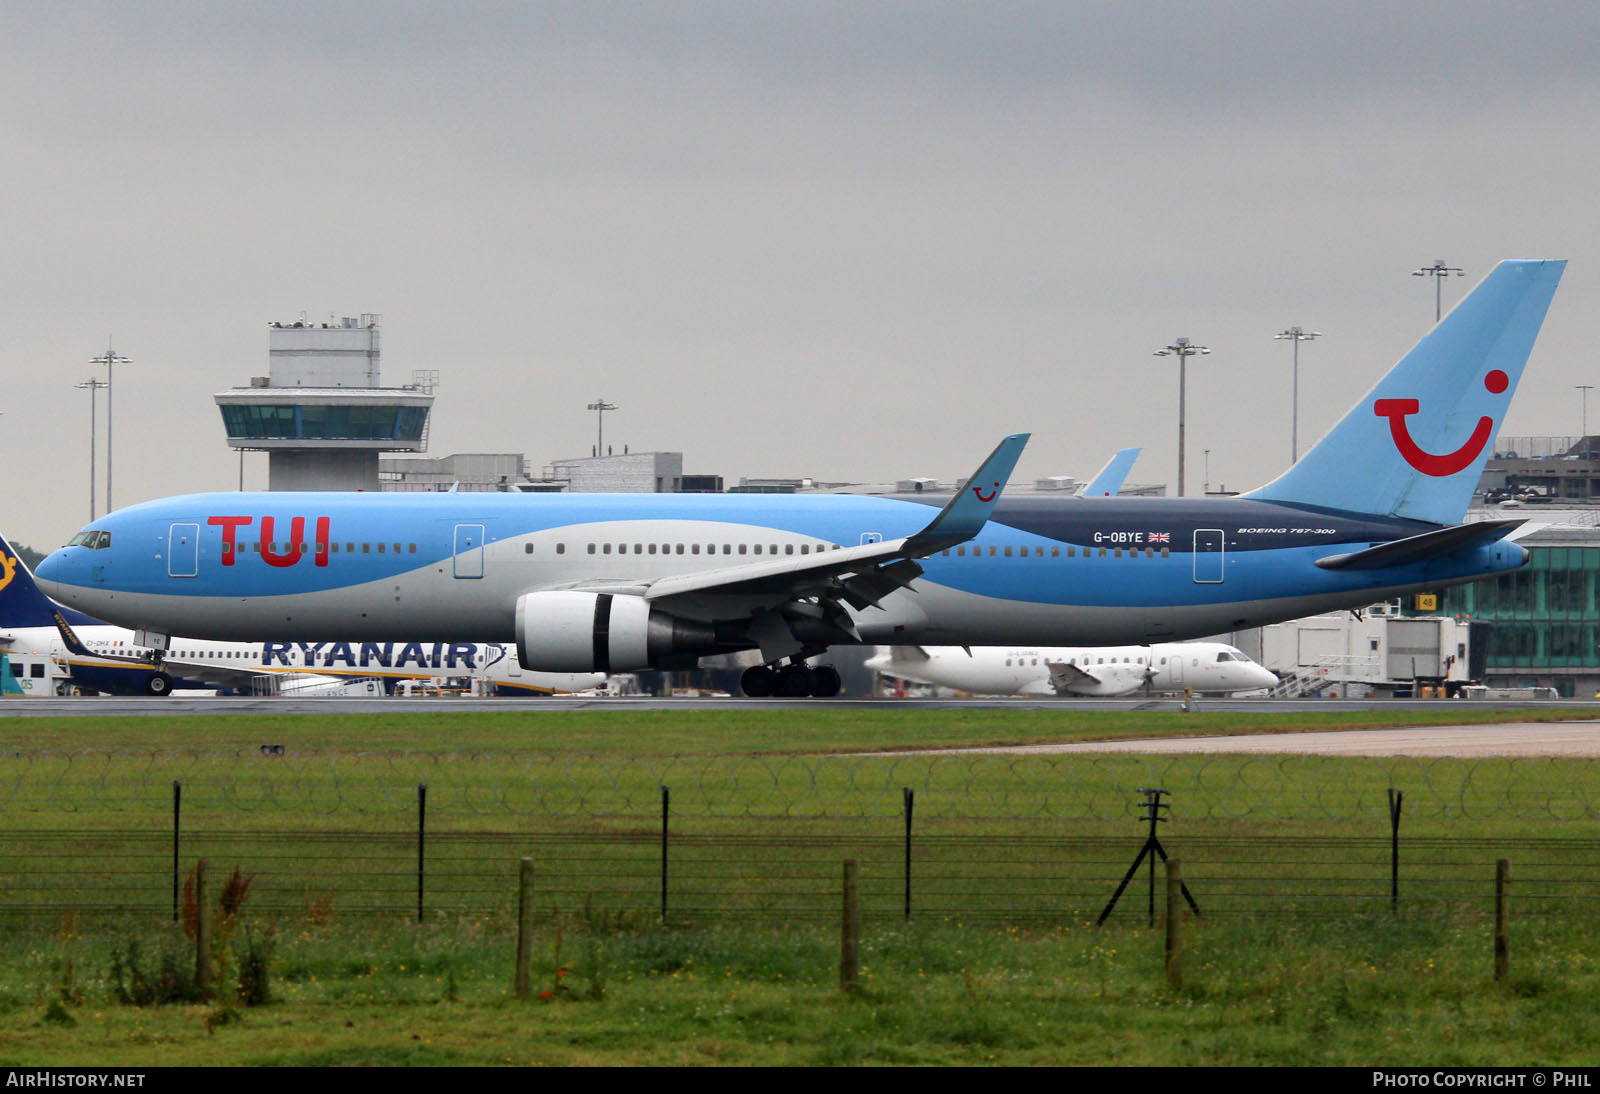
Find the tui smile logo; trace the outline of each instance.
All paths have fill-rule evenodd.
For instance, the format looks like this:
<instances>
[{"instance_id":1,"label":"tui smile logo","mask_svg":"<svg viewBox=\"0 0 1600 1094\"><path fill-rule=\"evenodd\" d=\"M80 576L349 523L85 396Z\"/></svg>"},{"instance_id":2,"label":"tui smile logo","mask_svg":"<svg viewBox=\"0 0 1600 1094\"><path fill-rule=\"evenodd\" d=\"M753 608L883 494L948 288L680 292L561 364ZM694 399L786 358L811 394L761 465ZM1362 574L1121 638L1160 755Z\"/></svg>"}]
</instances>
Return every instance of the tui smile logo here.
<instances>
[{"instance_id":1,"label":"tui smile logo","mask_svg":"<svg viewBox=\"0 0 1600 1094\"><path fill-rule=\"evenodd\" d=\"M1493 419L1487 416L1481 417L1467 440L1453 452L1437 454L1424 450L1411 436L1406 418L1421 409L1418 399L1379 399L1373 404L1376 416L1388 418L1392 437L1398 451L1410 466L1422 473L1435 477L1446 477L1465 469L1475 461L1489 441L1494 425ZM1510 384L1506 372L1496 369L1488 373L1483 382L1486 390L1495 395L1504 393Z\"/></svg>"},{"instance_id":2,"label":"tui smile logo","mask_svg":"<svg viewBox=\"0 0 1600 1094\"><path fill-rule=\"evenodd\" d=\"M982 488L976 485L972 487L972 491L979 501L985 503L992 502L998 494L1000 484L996 482L992 484L992 490L986 495L982 492Z\"/></svg>"}]
</instances>

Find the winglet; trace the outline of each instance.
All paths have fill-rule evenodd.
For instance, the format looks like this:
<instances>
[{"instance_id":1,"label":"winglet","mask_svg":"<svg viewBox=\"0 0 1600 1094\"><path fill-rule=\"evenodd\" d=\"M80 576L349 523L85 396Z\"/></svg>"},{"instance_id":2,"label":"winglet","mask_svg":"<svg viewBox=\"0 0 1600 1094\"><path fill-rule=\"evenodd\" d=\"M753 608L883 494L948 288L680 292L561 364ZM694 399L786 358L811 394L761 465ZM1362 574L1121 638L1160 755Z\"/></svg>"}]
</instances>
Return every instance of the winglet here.
<instances>
[{"instance_id":1,"label":"winglet","mask_svg":"<svg viewBox=\"0 0 1600 1094\"><path fill-rule=\"evenodd\" d=\"M85 647L68 622L61 608L53 608L51 614L53 623L62 637L63 642L69 651L78 656L93 656L92 652Z\"/></svg>"},{"instance_id":2,"label":"winglet","mask_svg":"<svg viewBox=\"0 0 1600 1094\"><path fill-rule=\"evenodd\" d=\"M1076 496L1092 497L1113 496L1117 494L1142 449L1136 447L1118 450L1087 484L1076 492Z\"/></svg>"},{"instance_id":3,"label":"winglet","mask_svg":"<svg viewBox=\"0 0 1600 1094\"><path fill-rule=\"evenodd\" d=\"M1014 434L1003 439L967 481L965 485L924 529L909 538L906 543L907 553L917 557L968 541L978 534L987 522L1031 434Z\"/></svg>"}]
</instances>

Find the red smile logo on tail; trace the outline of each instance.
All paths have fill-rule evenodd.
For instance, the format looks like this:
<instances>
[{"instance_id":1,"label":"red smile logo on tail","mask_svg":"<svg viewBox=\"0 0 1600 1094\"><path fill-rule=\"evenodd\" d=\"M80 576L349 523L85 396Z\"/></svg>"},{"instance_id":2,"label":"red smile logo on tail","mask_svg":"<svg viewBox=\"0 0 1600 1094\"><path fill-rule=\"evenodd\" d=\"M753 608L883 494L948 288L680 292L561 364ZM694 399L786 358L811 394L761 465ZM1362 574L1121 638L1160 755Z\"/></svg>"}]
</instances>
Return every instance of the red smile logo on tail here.
<instances>
[{"instance_id":1,"label":"red smile logo on tail","mask_svg":"<svg viewBox=\"0 0 1600 1094\"><path fill-rule=\"evenodd\" d=\"M982 491L980 486L972 486L972 491L979 501L984 503L988 503L994 500L998 493L1000 484L997 482L992 484L991 492L986 496Z\"/></svg>"},{"instance_id":2,"label":"red smile logo on tail","mask_svg":"<svg viewBox=\"0 0 1600 1094\"><path fill-rule=\"evenodd\" d=\"M1455 451L1443 454L1433 454L1421 448L1411 436L1405 418L1421 409L1417 399L1379 399L1373 404L1376 415L1389 418L1391 432L1396 448L1411 467L1433 477L1445 477L1465 469L1481 454L1491 435L1495 422L1488 416L1481 417L1467 441ZM1502 394L1509 387L1509 378L1505 372L1495 369L1484 378L1484 387L1493 394Z\"/></svg>"}]
</instances>

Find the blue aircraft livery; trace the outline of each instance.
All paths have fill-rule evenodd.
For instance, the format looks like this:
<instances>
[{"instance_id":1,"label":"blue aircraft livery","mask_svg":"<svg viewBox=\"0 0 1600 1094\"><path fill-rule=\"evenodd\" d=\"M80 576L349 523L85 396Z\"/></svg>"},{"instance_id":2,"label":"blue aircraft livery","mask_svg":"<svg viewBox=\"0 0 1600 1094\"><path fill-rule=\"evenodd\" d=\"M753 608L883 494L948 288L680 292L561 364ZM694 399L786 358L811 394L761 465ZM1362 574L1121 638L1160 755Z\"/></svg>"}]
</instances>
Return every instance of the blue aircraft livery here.
<instances>
[{"instance_id":1,"label":"blue aircraft livery","mask_svg":"<svg viewBox=\"0 0 1600 1094\"><path fill-rule=\"evenodd\" d=\"M576 673L690 667L705 655L758 649L763 663L742 681L748 694L835 694L838 674L806 663L830 645L1111 645L1199 637L1478 579L1523 565L1527 552L1507 537L1519 521L1460 524L1565 265L1561 261L1503 261L1375 385L1313 449L1276 480L1243 497L1220 499L1002 496L1027 435L1007 437L952 496L249 493L191 495L138 504L94 522L43 563L38 576L57 600L148 634L241 638L266 635L298 641L511 641L528 669Z\"/></svg>"},{"instance_id":2,"label":"blue aircraft livery","mask_svg":"<svg viewBox=\"0 0 1600 1094\"><path fill-rule=\"evenodd\" d=\"M177 690L226 689L300 696L350 694L352 684L374 683L379 694L411 681L467 682L474 691L513 695L556 694L596 689L606 681L602 673L553 674L524 671L511 648L501 643L344 641L321 643L291 642L229 642L172 636L160 660L129 631L50 602L4 537L0 535L0 648L9 663L0 670L4 693L41 695L90 692L163 696Z\"/></svg>"}]
</instances>

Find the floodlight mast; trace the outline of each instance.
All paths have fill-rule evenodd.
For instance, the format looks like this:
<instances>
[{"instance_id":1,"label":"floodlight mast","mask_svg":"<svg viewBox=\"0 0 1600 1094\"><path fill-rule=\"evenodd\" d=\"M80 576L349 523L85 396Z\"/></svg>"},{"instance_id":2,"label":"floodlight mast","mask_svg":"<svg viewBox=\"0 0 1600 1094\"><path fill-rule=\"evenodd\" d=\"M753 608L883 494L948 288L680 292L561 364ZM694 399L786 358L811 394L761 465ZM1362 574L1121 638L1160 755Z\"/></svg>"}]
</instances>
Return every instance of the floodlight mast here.
<instances>
[{"instance_id":1,"label":"floodlight mast","mask_svg":"<svg viewBox=\"0 0 1600 1094\"><path fill-rule=\"evenodd\" d=\"M108 411L107 416L107 471L106 480L107 500L106 509L109 514L114 509L113 500L113 400L114 396L113 379L114 365L118 363L132 363L131 359L115 353L108 339L108 348L105 354L90 359L90 364L104 364L108 371L106 383Z\"/></svg>"},{"instance_id":2,"label":"floodlight mast","mask_svg":"<svg viewBox=\"0 0 1600 1094\"><path fill-rule=\"evenodd\" d=\"M1293 360L1291 454L1291 465L1297 461L1298 457L1297 422L1298 402L1298 346L1301 341L1309 341L1321 336L1321 332L1304 331L1300 326L1293 326L1273 336L1277 340L1292 340L1294 352Z\"/></svg>"},{"instance_id":3,"label":"floodlight mast","mask_svg":"<svg viewBox=\"0 0 1600 1094\"><path fill-rule=\"evenodd\" d=\"M1211 351L1207 347L1195 345L1187 337L1178 337L1173 343L1154 353L1157 356L1178 356L1180 366L1178 442L1178 497L1185 495L1185 441L1186 437L1185 414L1186 390L1186 366L1187 358L1194 355L1208 355Z\"/></svg>"},{"instance_id":4,"label":"floodlight mast","mask_svg":"<svg viewBox=\"0 0 1600 1094\"><path fill-rule=\"evenodd\" d=\"M617 405L608 403L603 398L587 405L587 410L597 411L597 444L595 450L595 458L606 455L603 445L603 415L605 411L618 409Z\"/></svg>"},{"instance_id":5,"label":"floodlight mast","mask_svg":"<svg viewBox=\"0 0 1600 1094\"><path fill-rule=\"evenodd\" d=\"M78 389L88 389L91 393L90 443L89 450L89 486L90 508L89 520L91 524L96 518L96 492L95 488L97 419L96 406L97 390L109 387L109 382L92 377L84 382L74 386Z\"/></svg>"},{"instance_id":6,"label":"floodlight mast","mask_svg":"<svg viewBox=\"0 0 1600 1094\"><path fill-rule=\"evenodd\" d=\"M1463 269L1448 266L1443 259L1437 259L1432 266L1425 266L1413 272L1413 276L1430 276L1434 278L1436 290L1436 325L1442 317L1442 281L1453 273L1459 276L1463 276Z\"/></svg>"}]
</instances>

